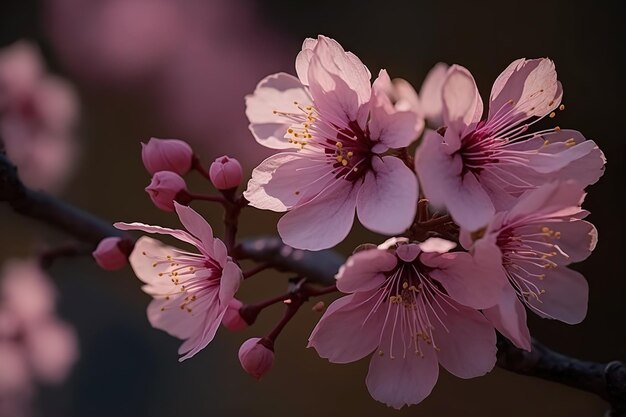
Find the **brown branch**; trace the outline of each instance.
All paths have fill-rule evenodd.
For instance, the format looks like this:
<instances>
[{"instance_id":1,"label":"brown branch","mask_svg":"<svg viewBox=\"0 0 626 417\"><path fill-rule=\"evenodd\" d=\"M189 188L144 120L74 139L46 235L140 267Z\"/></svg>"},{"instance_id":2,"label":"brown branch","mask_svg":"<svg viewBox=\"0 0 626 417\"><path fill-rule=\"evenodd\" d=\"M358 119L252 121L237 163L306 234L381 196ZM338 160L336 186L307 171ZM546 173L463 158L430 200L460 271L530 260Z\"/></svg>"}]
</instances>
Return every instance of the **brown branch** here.
<instances>
[{"instance_id":1,"label":"brown branch","mask_svg":"<svg viewBox=\"0 0 626 417\"><path fill-rule=\"evenodd\" d=\"M540 378L563 384L595 394L606 400L611 406L608 417L626 417L626 365L620 362L600 363L583 361L552 351L537 341L533 341L533 350L529 352L518 349L500 336L498 343L498 366L516 373ZM125 236L122 232L112 227L110 223L44 193L33 191L25 187L18 178L16 169L6 157L0 154L0 201L5 201L18 213L45 223L59 229L80 240L95 246L102 238L110 236ZM250 259L272 265L276 269L293 272L309 281L325 285L333 285L334 275L345 259L335 252L329 250L314 252L297 250L284 245L280 239L275 237L261 237L256 239L245 240L235 247L232 255L239 259Z\"/></svg>"}]
</instances>

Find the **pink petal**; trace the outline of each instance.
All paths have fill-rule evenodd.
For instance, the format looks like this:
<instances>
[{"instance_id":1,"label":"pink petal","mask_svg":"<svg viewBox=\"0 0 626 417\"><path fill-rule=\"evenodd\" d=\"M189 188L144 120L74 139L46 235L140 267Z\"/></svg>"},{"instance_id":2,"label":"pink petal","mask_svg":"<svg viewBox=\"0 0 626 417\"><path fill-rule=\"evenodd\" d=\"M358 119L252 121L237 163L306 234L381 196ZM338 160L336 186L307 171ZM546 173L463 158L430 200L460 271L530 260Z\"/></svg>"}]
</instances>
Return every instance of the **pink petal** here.
<instances>
[{"instance_id":1,"label":"pink petal","mask_svg":"<svg viewBox=\"0 0 626 417\"><path fill-rule=\"evenodd\" d=\"M190 207L179 204L174 201L174 206L181 222L186 229L188 231L194 236L200 240L205 248L211 249L213 245L213 232L211 227L203 217Z\"/></svg>"},{"instance_id":2,"label":"pink petal","mask_svg":"<svg viewBox=\"0 0 626 417\"><path fill-rule=\"evenodd\" d=\"M313 160L301 154L285 152L270 156L254 169L246 191L243 195L250 201L250 205L257 208L281 212L289 209L300 203L304 202L320 192L335 177L329 174L332 167L326 163Z\"/></svg>"},{"instance_id":3,"label":"pink petal","mask_svg":"<svg viewBox=\"0 0 626 417\"><path fill-rule=\"evenodd\" d=\"M313 54L313 50L317 44L317 39L310 38L306 38L303 43L301 50L298 54L296 60L295 66L297 75L303 85L308 85L308 70L310 61Z\"/></svg>"},{"instance_id":4,"label":"pink petal","mask_svg":"<svg viewBox=\"0 0 626 417\"><path fill-rule=\"evenodd\" d=\"M397 264L397 258L389 252L376 249L358 252L351 256L346 260L345 264L341 266L337 275L337 288L344 293L348 293L370 291L379 287L383 284L386 279L384 273L392 270Z\"/></svg>"},{"instance_id":5,"label":"pink petal","mask_svg":"<svg viewBox=\"0 0 626 417\"><path fill-rule=\"evenodd\" d=\"M410 263L414 261L417 257L421 251L420 245L416 244L405 244L403 245L399 245L396 250L396 256L403 261Z\"/></svg>"},{"instance_id":6,"label":"pink petal","mask_svg":"<svg viewBox=\"0 0 626 417\"><path fill-rule=\"evenodd\" d=\"M512 123L535 116L541 117L549 113L561 103L562 91L558 82L554 64L551 60L543 58L530 60L519 59L511 63L500 75L495 81L491 91L490 102L489 120L493 120L498 111L500 116L505 115Z\"/></svg>"},{"instance_id":7,"label":"pink petal","mask_svg":"<svg viewBox=\"0 0 626 417\"><path fill-rule=\"evenodd\" d=\"M320 357L325 358L334 363L348 363L361 359L373 351L377 347L385 317L385 309L380 308L370 315L378 296L377 291L363 293L357 293L342 297L332 303L322 317L311 334L308 347L314 347Z\"/></svg>"},{"instance_id":8,"label":"pink petal","mask_svg":"<svg viewBox=\"0 0 626 417\"><path fill-rule=\"evenodd\" d=\"M26 324L49 318L53 313L56 294L55 289L50 279L41 268L35 259L27 260L9 260L5 262L0 273L0 288L1 304L15 315L20 321Z\"/></svg>"},{"instance_id":9,"label":"pink petal","mask_svg":"<svg viewBox=\"0 0 626 417\"><path fill-rule=\"evenodd\" d=\"M213 253L211 257L217 261L220 266L224 267L227 263L228 257L227 249L224 243L219 239L215 239L213 245Z\"/></svg>"},{"instance_id":10,"label":"pink petal","mask_svg":"<svg viewBox=\"0 0 626 417\"><path fill-rule=\"evenodd\" d=\"M545 277L542 281L535 281L539 288L546 292L539 296L539 301L531 297L528 301L528 307L542 317L553 318L569 324L579 324L585 317L587 312L588 296L588 285L583 275L571 269L564 267L558 267L553 269L543 270Z\"/></svg>"},{"instance_id":11,"label":"pink petal","mask_svg":"<svg viewBox=\"0 0 626 417\"><path fill-rule=\"evenodd\" d=\"M560 233L560 237L557 240L553 241L564 253L568 255L567 263L579 262L585 260L595 248L598 238L598 233L594 225L586 221L580 220L572 220L574 221L552 222L546 223L546 226L556 232Z\"/></svg>"},{"instance_id":12,"label":"pink petal","mask_svg":"<svg viewBox=\"0 0 626 417\"><path fill-rule=\"evenodd\" d=\"M498 302L502 289L506 282L503 278L501 263L501 254L499 249L495 244L488 245L485 241L481 251L476 251L473 256L465 252L439 253L425 253L420 256L420 260L426 265L435 268L429 273L432 277L439 281L453 300L468 307L479 309L491 307Z\"/></svg>"},{"instance_id":13,"label":"pink petal","mask_svg":"<svg viewBox=\"0 0 626 417\"><path fill-rule=\"evenodd\" d=\"M159 234L170 235L182 241L190 244L196 246L197 246L201 243L198 240L185 231L181 230L149 225L137 222L129 223L117 222L112 225L121 230L138 230L143 231L149 233Z\"/></svg>"},{"instance_id":14,"label":"pink petal","mask_svg":"<svg viewBox=\"0 0 626 417\"><path fill-rule=\"evenodd\" d=\"M526 323L527 317L524 305L521 303L511 285L505 285L499 303L493 307L483 310L483 314L495 327L500 332L516 346L521 349L531 351L531 340L529 330Z\"/></svg>"},{"instance_id":15,"label":"pink petal","mask_svg":"<svg viewBox=\"0 0 626 417\"><path fill-rule=\"evenodd\" d=\"M570 212L574 214L580 211L579 205L582 203L585 193L580 184L572 181L567 182L554 182L545 184L538 188L527 192L520 198L518 202L508 213L504 220L509 223L516 219L527 217L531 217L536 218L540 215L548 216L557 213L565 214Z\"/></svg>"},{"instance_id":16,"label":"pink petal","mask_svg":"<svg viewBox=\"0 0 626 417\"><path fill-rule=\"evenodd\" d=\"M293 122L286 117L273 113L277 111L291 113L299 111L294 102L306 107L312 103L310 96L302 84L297 78L285 73L277 73L269 76L260 81L253 94L246 96L246 115L251 123L249 127L257 142L264 146L274 149L288 149L293 147L285 137L288 128Z\"/></svg>"},{"instance_id":17,"label":"pink petal","mask_svg":"<svg viewBox=\"0 0 626 417\"><path fill-rule=\"evenodd\" d=\"M438 378L439 368L436 354L430 345L421 344L421 351L424 356L419 356L411 350L404 356L400 355L393 358L385 350L390 344L390 331L386 329L380 346L383 356L376 353L372 356L366 381L369 392L375 400L382 402L395 409L399 409L406 405L418 404L430 394ZM403 346L398 334L401 332L396 332L397 346Z\"/></svg>"},{"instance_id":18,"label":"pink petal","mask_svg":"<svg viewBox=\"0 0 626 417\"><path fill-rule=\"evenodd\" d=\"M422 252L430 253L434 252L439 254L448 252L456 247L456 243L444 239L432 237L434 238L429 238L423 242L419 244L419 247Z\"/></svg>"},{"instance_id":19,"label":"pink petal","mask_svg":"<svg viewBox=\"0 0 626 417\"><path fill-rule=\"evenodd\" d=\"M447 75L442 87L442 92L443 114L444 123L449 129L453 129L456 134L462 136L468 127L472 126L480 120L483 110L483 106L482 101L473 77L469 71L463 67L454 64L448 71Z\"/></svg>"},{"instance_id":20,"label":"pink petal","mask_svg":"<svg viewBox=\"0 0 626 417\"><path fill-rule=\"evenodd\" d=\"M445 326L440 323L436 317L432 316L430 320L434 325L433 336L434 342L440 350L436 352L439 362L447 371L460 378L472 378L481 376L493 369L496 361L496 335L493 327L478 311L456 304L452 306L445 303L440 303L445 310L444 317L440 316Z\"/></svg>"},{"instance_id":21,"label":"pink petal","mask_svg":"<svg viewBox=\"0 0 626 417\"><path fill-rule=\"evenodd\" d=\"M234 262L230 261L226 263L226 264L222 272L222 275L220 280L219 297L220 304L228 305L234 298L234 296L238 289L243 279L242 273L239 267Z\"/></svg>"},{"instance_id":22,"label":"pink petal","mask_svg":"<svg viewBox=\"0 0 626 417\"><path fill-rule=\"evenodd\" d=\"M368 172L358 194L357 203L357 213L360 221L364 226L373 231L389 235L401 233L411 225L415 217L418 192L418 184L415 175L400 159L389 156L380 158L376 157L372 158L372 170Z\"/></svg>"},{"instance_id":23,"label":"pink petal","mask_svg":"<svg viewBox=\"0 0 626 417\"><path fill-rule=\"evenodd\" d=\"M446 63L438 62L427 74L419 92L419 97L421 110L425 118L430 122L432 126L436 128L443 125L443 113L442 90L449 67Z\"/></svg>"},{"instance_id":24,"label":"pink petal","mask_svg":"<svg viewBox=\"0 0 626 417\"><path fill-rule=\"evenodd\" d=\"M339 179L336 184L330 187L315 199L290 211L282 217L278 223L278 231L285 244L299 249L318 250L329 248L341 242L348 234L353 224L358 190L352 183Z\"/></svg>"}]
</instances>

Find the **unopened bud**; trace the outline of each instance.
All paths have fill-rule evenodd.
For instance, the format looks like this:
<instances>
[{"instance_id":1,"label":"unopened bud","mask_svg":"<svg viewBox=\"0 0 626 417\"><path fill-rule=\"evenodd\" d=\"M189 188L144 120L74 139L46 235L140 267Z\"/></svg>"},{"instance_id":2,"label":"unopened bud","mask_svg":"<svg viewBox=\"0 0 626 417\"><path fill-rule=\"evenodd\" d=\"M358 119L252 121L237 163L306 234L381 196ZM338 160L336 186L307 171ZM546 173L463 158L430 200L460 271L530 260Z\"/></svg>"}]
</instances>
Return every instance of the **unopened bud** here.
<instances>
[{"instance_id":1,"label":"unopened bud","mask_svg":"<svg viewBox=\"0 0 626 417\"><path fill-rule=\"evenodd\" d=\"M239 331L244 329L248 327L248 323L244 320L240 313L240 308L244 305L241 301L235 298L230 301L225 314L222 320L222 324L230 331Z\"/></svg>"},{"instance_id":2,"label":"unopened bud","mask_svg":"<svg viewBox=\"0 0 626 417\"><path fill-rule=\"evenodd\" d=\"M119 237L109 237L100 241L96 249L92 254L97 264L102 268L109 271L113 271L124 267L127 263L129 254L126 246L133 245L125 245L126 241Z\"/></svg>"},{"instance_id":3,"label":"unopened bud","mask_svg":"<svg viewBox=\"0 0 626 417\"><path fill-rule=\"evenodd\" d=\"M272 342L267 339L255 338L251 338L244 342L240 347L238 356L243 369L254 378L259 379L267 373L271 368L273 364L274 358L273 346Z\"/></svg>"},{"instance_id":4,"label":"unopened bud","mask_svg":"<svg viewBox=\"0 0 626 417\"><path fill-rule=\"evenodd\" d=\"M186 184L183 178L179 175L170 171L161 171L154 174L150 185L144 189L149 195L156 207L157 207L165 211L174 211L174 201L182 194L187 194Z\"/></svg>"},{"instance_id":5,"label":"unopened bud","mask_svg":"<svg viewBox=\"0 0 626 417\"><path fill-rule=\"evenodd\" d=\"M161 171L171 171L183 175L191 170L193 161L193 150L186 142L176 139L163 139L151 138L147 144L142 143L142 159L145 167L151 175Z\"/></svg>"},{"instance_id":6,"label":"unopened bud","mask_svg":"<svg viewBox=\"0 0 626 417\"><path fill-rule=\"evenodd\" d=\"M209 174L211 181L216 188L220 190L226 190L233 189L239 186L242 180L243 176L242 168L238 160L224 156L217 159L210 165Z\"/></svg>"}]
</instances>

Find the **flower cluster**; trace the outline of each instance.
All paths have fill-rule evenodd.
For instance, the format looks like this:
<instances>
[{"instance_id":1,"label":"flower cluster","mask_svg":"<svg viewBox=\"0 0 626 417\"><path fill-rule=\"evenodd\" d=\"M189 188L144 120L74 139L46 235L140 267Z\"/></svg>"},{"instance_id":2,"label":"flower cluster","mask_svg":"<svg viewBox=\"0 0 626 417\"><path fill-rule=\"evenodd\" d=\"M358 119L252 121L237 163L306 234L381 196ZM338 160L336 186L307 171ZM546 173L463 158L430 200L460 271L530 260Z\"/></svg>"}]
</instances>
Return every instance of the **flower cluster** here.
<instances>
[{"instance_id":1,"label":"flower cluster","mask_svg":"<svg viewBox=\"0 0 626 417\"><path fill-rule=\"evenodd\" d=\"M516 60L494 81L487 114L483 116L483 103L470 71L457 65L436 64L418 94L406 80L392 80L384 69L372 83L370 72L360 59L331 38L306 39L296 59L296 76L283 73L267 76L245 100L251 132L258 143L278 151L255 168L242 196L236 191L242 179L242 167L234 158L218 157L207 172L184 141L152 139L143 149L142 158L154 182L146 189L157 207L176 211L186 231L136 223L115 223L119 229L170 235L195 248L195 252L174 248L147 237L139 238L129 259L136 274L145 284L144 290L155 298L147 309L151 325L185 341L179 351L184 360L196 354L213 339L221 322L231 331L249 327L264 308L283 301L286 314L267 335L246 340L238 354L244 370L259 379L274 365L276 339L303 303L316 296L338 291L345 294L329 305L309 338L309 346L332 363L349 363L371 355L366 385L373 398L395 408L418 403L430 394L438 378L439 365L462 379L485 375L496 363L496 329L521 349L531 350L530 332L526 324L526 309L540 316L573 324L585 319L589 286L583 276L568 266L589 256L597 243L597 233L582 206L586 188L602 176L606 159L596 144L578 132L557 126L538 128L540 121L550 122L564 107L554 64L548 59ZM279 255L296 263L308 253L334 246L347 238L356 216L365 228L392 237L380 245L360 245L338 270L335 285L319 288L303 273L293 281L288 293L254 304L245 304L234 297L242 281L267 268L285 268L267 261L244 273L239 263L248 257L236 240L238 215L248 203L251 207L285 213L276 226L283 242ZM225 210L224 240L216 239L207 221L187 205L196 200L219 202ZM182 177L194 168L211 181L220 195L200 195L189 192ZM99 263L108 252L116 266L121 248L103 243ZM323 311L323 303L317 303L313 311Z\"/></svg>"}]
</instances>

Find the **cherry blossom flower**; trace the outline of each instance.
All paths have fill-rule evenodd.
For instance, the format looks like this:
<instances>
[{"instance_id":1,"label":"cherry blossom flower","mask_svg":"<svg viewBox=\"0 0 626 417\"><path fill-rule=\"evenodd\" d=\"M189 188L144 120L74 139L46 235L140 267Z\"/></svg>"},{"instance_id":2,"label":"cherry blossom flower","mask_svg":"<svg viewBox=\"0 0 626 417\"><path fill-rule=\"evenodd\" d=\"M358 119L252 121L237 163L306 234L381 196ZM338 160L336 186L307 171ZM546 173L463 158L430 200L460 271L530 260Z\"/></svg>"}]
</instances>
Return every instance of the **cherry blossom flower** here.
<instances>
[{"instance_id":1,"label":"cherry blossom flower","mask_svg":"<svg viewBox=\"0 0 626 417\"><path fill-rule=\"evenodd\" d=\"M174 203L175 209L181 222L187 231L137 223L115 223L115 227L122 230L139 230L150 233L169 235L196 248L199 253L186 251L166 245L154 239L144 236L137 241L134 250L129 259L131 265L138 278L145 283L143 290L154 298L148 307L147 313L151 326L165 331L173 336L185 340L179 349L180 361L190 358L206 347L213 339L230 303L233 299L242 279L241 271L228 254L224 243L219 239L213 237L212 229L203 217L189 207Z\"/></svg>"},{"instance_id":2,"label":"cherry blossom flower","mask_svg":"<svg viewBox=\"0 0 626 417\"><path fill-rule=\"evenodd\" d=\"M386 71L382 70L371 86L369 70L353 53L347 52L333 39L320 36L316 39L307 39L296 59L298 78L284 73L274 74L261 81L253 94L246 97L246 111L254 137L261 145L283 151L266 159L254 170L244 195L254 207L286 213L278 223L278 230L285 243L296 248L318 250L336 245L349 233L354 220L355 211L362 224L370 230L387 234L399 233L408 228L414 219L418 188L416 177L399 158L388 154L389 149L405 148L417 138L417 113L410 111L397 111L382 87L390 82Z\"/></svg>"},{"instance_id":3,"label":"cherry blossom flower","mask_svg":"<svg viewBox=\"0 0 626 417\"><path fill-rule=\"evenodd\" d=\"M71 172L76 151L73 134L73 129L78 117L78 101L75 91L66 81L46 73L39 50L33 45L24 41L20 41L0 51L0 148L4 148L9 159L18 167L20 178L29 186L55 192Z\"/></svg>"},{"instance_id":4,"label":"cherry blossom flower","mask_svg":"<svg viewBox=\"0 0 626 417\"><path fill-rule=\"evenodd\" d=\"M39 266L36 260L10 260L3 265L0 275L0 370L0 404L5 400L16 399L15 407L27 406L25 401L33 394L35 382L58 384L65 379L78 357L77 338L73 329L56 317L54 309L55 291L49 279Z\"/></svg>"},{"instance_id":5,"label":"cherry blossom flower","mask_svg":"<svg viewBox=\"0 0 626 417\"><path fill-rule=\"evenodd\" d=\"M485 315L501 333L508 337L516 346L530 351L531 346L524 305L541 317L556 319L572 325L583 321L587 311L588 285L583 275L565 266L586 259L594 249L597 241L597 231L591 223L581 220L589 213L580 207L585 194L579 184L572 182L546 184L534 190L526 192L511 210L497 213L485 230L483 236L473 243L473 251L483 257L494 256L501 257L502 263L499 273L508 283L498 305L484 310ZM472 235L467 231L462 231L461 239L466 247L472 246Z\"/></svg>"},{"instance_id":6,"label":"cherry blossom flower","mask_svg":"<svg viewBox=\"0 0 626 417\"><path fill-rule=\"evenodd\" d=\"M358 360L373 352L366 382L369 391L373 398L395 408L418 403L429 395L438 377L438 362L451 373L462 378L477 377L490 371L495 364L496 338L493 326L475 309L492 307L498 300L505 282L491 271L500 266L498 256L478 260L466 252L449 252L456 244L439 238L431 238L422 243L405 243L406 239L393 238L377 248L360 251L350 257L340 269L337 278L337 288L348 295L337 300L330 305L311 335L308 345L315 348L320 356L334 363L346 363Z\"/></svg>"},{"instance_id":7,"label":"cherry blossom flower","mask_svg":"<svg viewBox=\"0 0 626 417\"><path fill-rule=\"evenodd\" d=\"M467 69L455 65L449 70L442 89L444 123L445 129L427 132L416 154L416 169L425 194L433 204L445 206L459 225L471 230L476 230L486 225L496 211L509 209L523 192L555 179L575 179L585 186L595 182L602 176L605 160L603 154L593 141L586 140L581 133L556 127L532 132L532 125L547 116L554 117L554 110L565 108L561 105L562 91L552 60L546 59L520 59L513 62L497 79L492 88L488 115L482 120L483 104L473 78Z\"/></svg>"}]
</instances>

